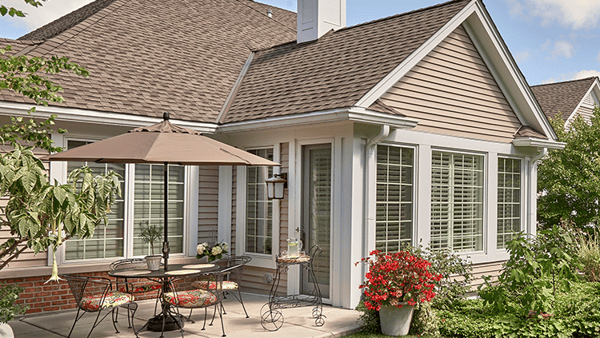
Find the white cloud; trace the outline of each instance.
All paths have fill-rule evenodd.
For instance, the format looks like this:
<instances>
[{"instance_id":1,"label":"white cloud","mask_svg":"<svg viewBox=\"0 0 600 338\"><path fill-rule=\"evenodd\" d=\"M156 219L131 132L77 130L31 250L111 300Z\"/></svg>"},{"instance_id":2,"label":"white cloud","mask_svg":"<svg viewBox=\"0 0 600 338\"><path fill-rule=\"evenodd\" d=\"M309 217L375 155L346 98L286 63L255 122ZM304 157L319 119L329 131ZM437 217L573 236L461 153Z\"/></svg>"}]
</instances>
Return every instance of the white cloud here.
<instances>
[{"instance_id":1,"label":"white cloud","mask_svg":"<svg viewBox=\"0 0 600 338\"><path fill-rule=\"evenodd\" d=\"M545 50L549 48L551 44L551 39L547 39L545 43L541 46L542 50Z\"/></svg>"},{"instance_id":2,"label":"white cloud","mask_svg":"<svg viewBox=\"0 0 600 338\"><path fill-rule=\"evenodd\" d=\"M530 16L538 17L542 19L542 23L546 25L557 22L565 27L571 27L572 29L593 28L598 27L600 20L600 1L594 0L505 0L509 6L509 10L512 15L525 17Z\"/></svg>"},{"instance_id":3,"label":"white cloud","mask_svg":"<svg viewBox=\"0 0 600 338\"><path fill-rule=\"evenodd\" d=\"M573 56L574 52L574 47L572 44L565 40L560 40L555 42L554 47L554 48L551 53L551 58L557 58L562 56L566 58L570 58Z\"/></svg>"},{"instance_id":4,"label":"white cloud","mask_svg":"<svg viewBox=\"0 0 600 338\"><path fill-rule=\"evenodd\" d=\"M583 70L578 72L573 75L572 79L580 79L587 78L591 77L596 76L600 77L600 71L594 70Z\"/></svg>"},{"instance_id":5,"label":"white cloud","mask_svg":"<svg viewBox=\"0 0 600 338\"><path fill-rule=\"evenodd\" d=\"M2 4L8 7L13 7L22 11L27 14L25 18L17 18L3 17L2 20L6 20L17 26L25 26L29 30L33 30L53 21L58 18L75 10L93 1L94 0L58 0L42 2L42 6L37 8L31 6L27 4L22 0L3 0Z\"/></svg>"},{"instance_id":6,"label":"white cloud","mask_svg":"<svg viewBox=\"0 0 600 338\"><path fill-rule=\"evenodd\" d=\"M519 52L515 53L514 57L517 63L521 63L527 61L530 57L530 53L527 51L523 51L525 52Z\"/></svg>"}]
</instances>

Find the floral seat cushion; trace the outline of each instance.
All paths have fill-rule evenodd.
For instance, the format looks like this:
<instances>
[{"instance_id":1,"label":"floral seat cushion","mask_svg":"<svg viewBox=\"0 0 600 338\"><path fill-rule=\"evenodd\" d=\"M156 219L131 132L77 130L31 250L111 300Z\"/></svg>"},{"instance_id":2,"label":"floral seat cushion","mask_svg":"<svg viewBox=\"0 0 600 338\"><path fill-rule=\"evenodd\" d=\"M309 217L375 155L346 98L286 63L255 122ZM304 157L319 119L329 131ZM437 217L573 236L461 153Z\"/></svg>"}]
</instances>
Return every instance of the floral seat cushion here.
<instances>
[{"instance_id":1,"label":"floral seat cushion","mask_svg":"<svg viewBox=\"0 0 600 338\"><path fill-rule=\"evenodd\" d=\"M147 284L145 285L137 286L130 292L135 293L141 293L148 292L160 289L162 285L158 284ZM119 291L124 293L127 292L127 291L126 287L121 287Z\"/></svg>"},{"instance_id":2,"label":"floral seat cushion","mask_svg":"<svg viewBox=\"0 0 600 338\"><path fill-rule=\"evenodd\" d=\"M201 288L202 289L207 290L208 288L212 290L216 289L217 285L217 283L213 281L196 281L191 284L195 287ZM223 290L236 290L238 289L238 285L236 282L230 281L223 281L223 282L222 286ZM207 289L207 285L209 285L208 287Z\"/></svg>"},{"instance_id":3,"label":"floral seat cushion","mask_svg":"<svg viewBox=\"0 0 600 338\"><path fill-rule=\"evenodd\" d=\"M208 306L217 302L217 296L207 291L195 289L197 290L180 291L175 293L173 292L168 292L164 294L165 300L171 304L181 307L187 307L191 308Z\"/></svg>"},{"instance_id":4,"label":"floral seat cushion","mask_svg":"<svg viewBox=\"0 0 600 338\"><path fill-rule=\"evenodd\" d=\"M106 295L101 305L102 295L94 295L83 298L80 304L80 308L86 311L97 311L101 308L103 309L107 308L116 307L130 302L134 300L134 297L130 294L125 293L117 291L109 291Z\"/></svg>"}]
</instances>

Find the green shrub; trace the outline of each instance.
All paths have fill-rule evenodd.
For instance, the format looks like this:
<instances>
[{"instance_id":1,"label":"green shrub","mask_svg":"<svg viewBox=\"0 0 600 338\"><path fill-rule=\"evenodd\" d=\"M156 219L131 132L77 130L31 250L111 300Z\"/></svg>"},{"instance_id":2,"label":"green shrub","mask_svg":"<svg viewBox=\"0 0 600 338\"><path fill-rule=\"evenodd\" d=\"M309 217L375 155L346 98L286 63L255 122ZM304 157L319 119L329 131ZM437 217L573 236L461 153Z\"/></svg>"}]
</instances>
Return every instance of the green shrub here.
<instances>
[{"instance_id":1,"label":"green shrub","mask_svg":"<svg viewBox=\"0 0 600 338\"><path fill-rule=\"evenodd\" d=\"M370 310L364 305L364 301L361 301L355 310L362 312L358 320L361 326L361 331L369 333L381 333L381 328L379 318L379 312L375 310Z\"/></svg>"},{"instance_id":2,"label":"green shrub","mask_svg":"<svg viewBox=\"0 0 600 338\"><path fill-rule=\"evenodd\" d=\"M577 254L582 265L582 270L590 282L600 282L600 234L597 232L587 238L582 238L578 240L579 247Z\"/></svg>"},{"instance_id":3,"label":"green shrub","mask_svg":"<svg viewBox=\"0 0 600 338\"><path fill-rule=\"evenodd\" d=\"M4 285L0 290L0 323L6 323L11 320L16 316L23 314L27 311L28 307L23 305L16 305L15 303L19 297L19 293L24 289L15 285Z\"/></svg>"}]
</instances>

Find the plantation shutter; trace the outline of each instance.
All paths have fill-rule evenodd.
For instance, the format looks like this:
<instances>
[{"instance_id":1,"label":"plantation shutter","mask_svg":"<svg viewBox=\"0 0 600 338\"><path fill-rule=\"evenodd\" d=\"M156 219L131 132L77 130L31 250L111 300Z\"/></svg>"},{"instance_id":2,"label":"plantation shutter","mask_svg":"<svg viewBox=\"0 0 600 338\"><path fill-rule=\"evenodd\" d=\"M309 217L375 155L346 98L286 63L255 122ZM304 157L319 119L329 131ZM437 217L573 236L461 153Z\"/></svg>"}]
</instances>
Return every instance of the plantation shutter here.
<instances>
[{"instance_id":1,"label":"plantation shutter","mask_svg":"<svg viewBox=\"0 0 600 338\"><path fill-rule=\"evenodd\" d=\"M483 156L467 154L450 153L435 151L432 154L432 178L431 249L438 249L447 248L456 252L482 251L483 247L483 166L484 160Z\"/></svg>"},{"instance_id":2,"label":"plantation shutter","mask_svg":"<svg viewBox=\"0 0 600 338\"><path fill-rule=\"evenodd\" d=\"M376 206L376 249L385 252L398 252L401 243L411 243L413 227L413 169L414 149L379 145L377 149L377 176L376 181L377 185Z\"/></svg>"}]
</instances>

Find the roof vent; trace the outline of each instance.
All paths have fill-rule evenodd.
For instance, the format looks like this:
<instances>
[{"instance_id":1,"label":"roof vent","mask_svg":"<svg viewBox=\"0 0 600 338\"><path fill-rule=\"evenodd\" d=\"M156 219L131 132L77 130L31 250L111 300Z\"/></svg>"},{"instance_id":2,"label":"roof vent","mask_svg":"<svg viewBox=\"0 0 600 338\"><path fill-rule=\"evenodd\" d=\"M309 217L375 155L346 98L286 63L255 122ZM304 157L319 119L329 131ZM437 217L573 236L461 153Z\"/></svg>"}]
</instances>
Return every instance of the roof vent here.
<instances>
[{"instance_id":1,"label":"roof vent","mask_svg":"<svg viewBox=\"0 0 600 338\"><path fill-rule=\"evenodd\" d=\"M272 9L267 9L267 16L271 18L273 17L273 13Z\"/></svg>"}]
</instances>

